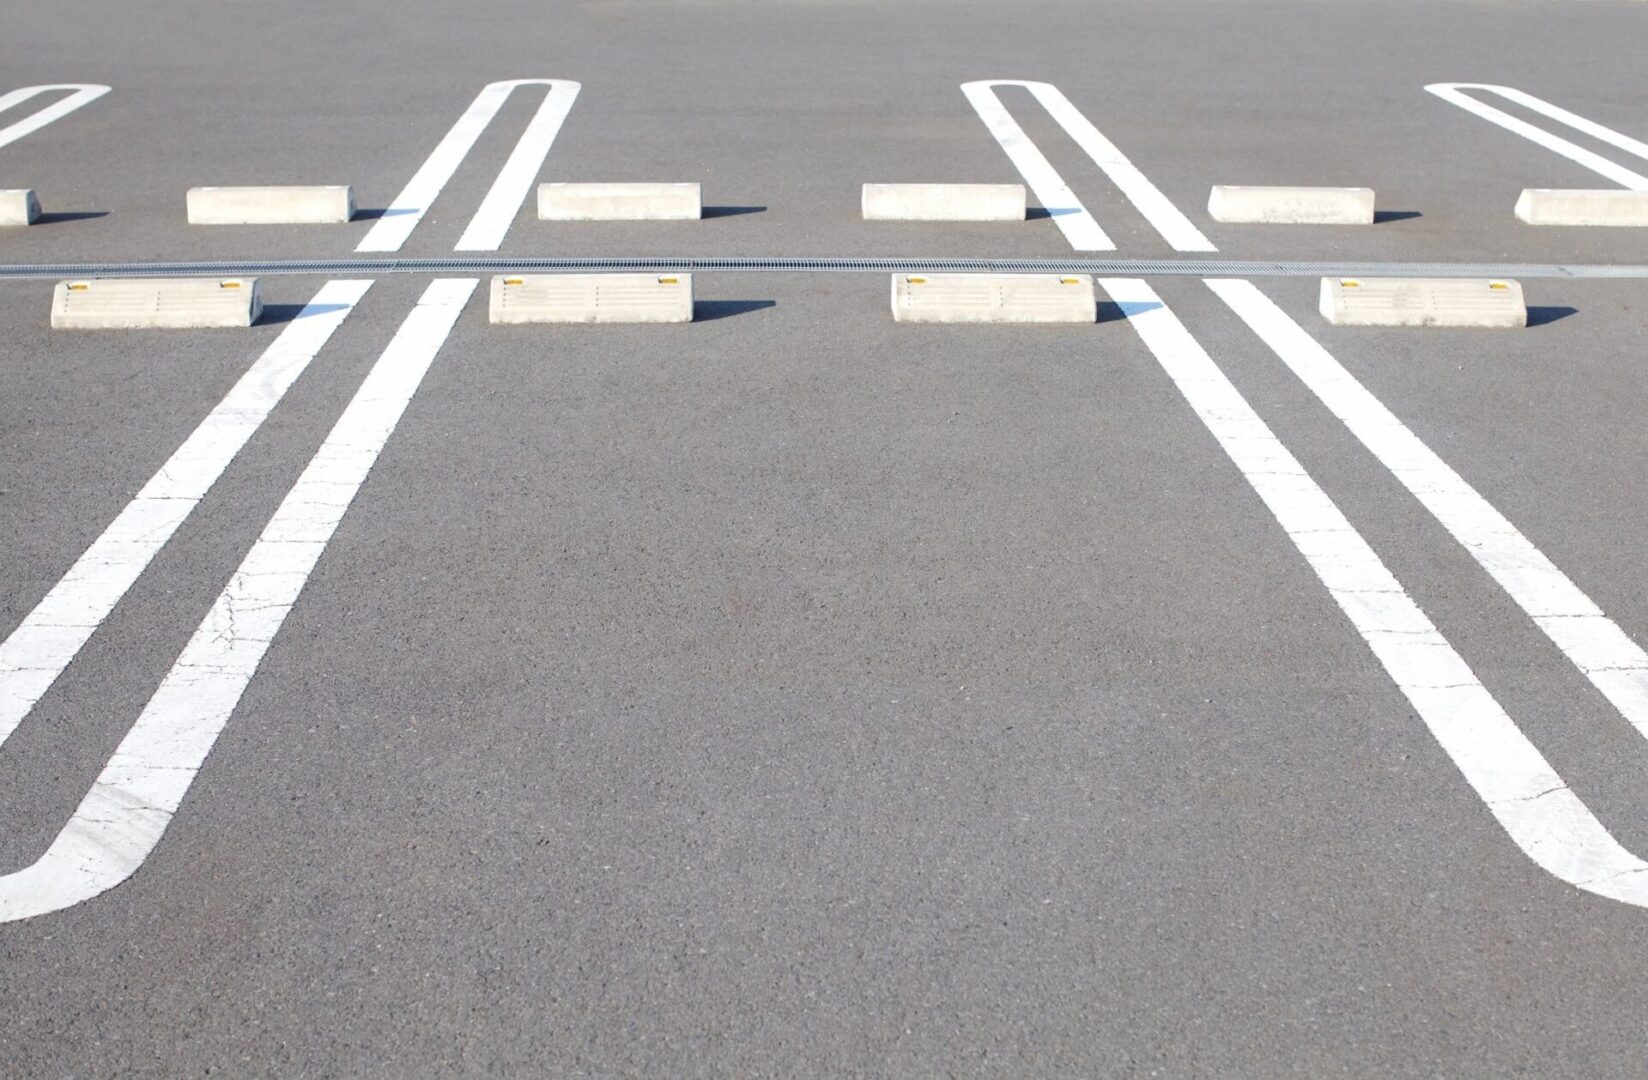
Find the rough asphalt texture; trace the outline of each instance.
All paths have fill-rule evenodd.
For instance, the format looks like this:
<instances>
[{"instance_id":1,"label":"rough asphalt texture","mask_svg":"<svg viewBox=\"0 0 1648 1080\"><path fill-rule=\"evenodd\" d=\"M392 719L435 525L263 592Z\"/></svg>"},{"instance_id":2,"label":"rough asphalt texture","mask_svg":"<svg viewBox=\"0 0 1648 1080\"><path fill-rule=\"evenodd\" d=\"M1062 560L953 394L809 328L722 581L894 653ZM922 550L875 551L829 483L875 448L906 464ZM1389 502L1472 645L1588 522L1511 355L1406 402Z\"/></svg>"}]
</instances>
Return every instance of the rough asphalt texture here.
<instances>
[{"instance_id":1,"label":"rough asphalt texture","mask_svg":"<svg viewBox=\"0 0 1648 1080\"><path fill-rule=\"evenodd\" d=\"M457 325L158 849L126 885L67 911L0 928L0 1073L21 1077L206 1074L1640 1076L1648 1014L1648 914L1552 879L1511 843L1124 319L1083 328L894 326L883 275L701 274L699 322L677 327L490 328L481 291ZM862 181L1018 181L957 85L981 77L1053 81L1231 258L1645 262L1639 230L1528 229L1510 215L1522 187L1604 187L1591 173L1423 92L1434 81L1504 82L1646 139L1648 6L1638 3L799 3L99 3L14 11L0 36L0 87L101 81L110 95L0 151L0 187L34 186L54 219L0 235L0 262L347 256L369 226L188 228L182 193L198 183L352 183L363 207L386 206L484 83L518 77L576 78L584 88L544 167L545 180L699 180L717 215L695 223L549 224L524 207L501 250L519 255L1069 255L1056 225L890 225L857 219ZM1314 279L1259 284L1627 629L1648 642L1644 282L1529 282L1538 324L1524 332L1334 331L1316 316ZM323 279L266 279L272 319L250 330L74 334L46 329L50 282L0 284L0 632L9 632L235 381ZM0 755L0 868L31 863L57 833L428 280L384 276ZM1153 284L1624 846L1648 852L1641 740L1453 540L1196 278ZM1362 229L1217 225L1203 210L1212 183L1359 184L1404 216ZM1173 252L1026 95L1002 98L1129 258ZM448 255L538 101L525 91L509 102L403 252Z\"/></svg>"}]
</instances>

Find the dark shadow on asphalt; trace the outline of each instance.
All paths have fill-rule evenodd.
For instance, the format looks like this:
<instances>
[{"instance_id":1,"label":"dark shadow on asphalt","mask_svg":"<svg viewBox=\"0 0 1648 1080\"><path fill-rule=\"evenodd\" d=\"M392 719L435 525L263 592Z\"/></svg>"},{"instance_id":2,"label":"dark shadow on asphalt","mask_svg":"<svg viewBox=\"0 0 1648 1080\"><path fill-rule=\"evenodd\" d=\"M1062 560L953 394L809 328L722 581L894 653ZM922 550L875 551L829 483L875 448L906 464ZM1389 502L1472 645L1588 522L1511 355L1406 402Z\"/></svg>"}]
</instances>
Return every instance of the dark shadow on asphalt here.
<instances>
[{"instance_id":1,"label":"dark shadow on asphalt","mask_svg":"<svg viewBox=\"0 0 1648 1080\"><path fill-rule=\"evenodd\" d=\"M1121 304L1109 301L1102 301L1097 304L1097 323L1104 323L1124 320L1134 315L1159 308L1162 304L1154 302L1130 302Z\"/></svg>"},{"instance_id":2,"label":"dark shadow on asphalt","mask_svg":"<svg viewBox=\"0 0 1648 1080\"><path fill-rule=\"evenodd\" d=\"M337 304L320 304L316 305L292 304L265 304L256 325L274 325L292 322L301 317L310 317L340 310L347 305Z\"/></svg>"},{"instance_id":3,"label":"dark shadow on asphalt","mask_svg":"<svg viewBox=\"0 0 1648 1080\"><path fill-rule=\"evenodd\" d=\"M739 315L776 306L776 300L699 300L694 302L693 317L695 322L706 322Z\"/></svg>"},{"instance_id":4,"label":"dark shadow on asphalt","mask_svg":"<svg viewBox=\"0 0 1648 1080\"><path fill-rule=\"evenodd\" d=\"M1424 216L1417 211L1376 210L1373 217L1374 224L1379 224L1414 219Z\"/></svg>"},{"instance_id":5,"label":"dark shadow on asphalt","mask_svg":"<svg viewBox=\"0 0 1648 1080\"><path fill-rule=\"evenodd\" d=\"M1569 306L1529 306L1527 310L1527 327L1541 326L1561 320L1577 313L1577 309Z\"/></svg>"},{"instance_id":6,"label":"dark shadow on asphalt","mask_svg":"<svg viewBox=\"0 0 1648 1080\"><path fill-rule=\"evenodd\" d=\"M706 218L713 218L737 216L760 213L767 211L767 206L737 205L723 205L721 206L705 206L701 208L701 217Z\"/></svg>"},{"instance_id":7,"label":"dark shadow on asphalt","mask_svg":"<svg viewBox=\"0 0 1648 1080\"><path fill-rule=\"evenodd\" d=\"M416 212L411 209L367 208L369 209L356 209L350 221L376 220L393 216L402 216Z\"/></svg>"},{"instance_id":8,"label":"dark shadow on asphalt","mask_svg":"<svg viewBox=\"0 0 1648 1080\"><path fill-rule=\"evenodd\" d=\"M34 226L55 224L94 219L108 216L109 212L105 211L81 211L77 212L60 212L42 213L33 221Z\"/></svg>"}]
</instances>

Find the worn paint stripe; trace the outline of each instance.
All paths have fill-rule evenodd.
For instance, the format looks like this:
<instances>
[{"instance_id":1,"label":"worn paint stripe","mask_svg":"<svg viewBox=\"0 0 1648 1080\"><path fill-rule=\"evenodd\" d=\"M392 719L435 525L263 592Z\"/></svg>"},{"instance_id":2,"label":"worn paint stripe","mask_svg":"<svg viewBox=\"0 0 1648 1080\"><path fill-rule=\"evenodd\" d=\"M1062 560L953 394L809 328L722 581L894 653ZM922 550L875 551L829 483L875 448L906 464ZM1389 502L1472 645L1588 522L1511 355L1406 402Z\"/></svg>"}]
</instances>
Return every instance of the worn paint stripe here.
<instances>
[{"instance_id":1,"label":"worn paint stripe","mask_svg":"<svg viewBox=\"0 0 1648 1080\"><path fill-rule=\"evenodd\" d=\"M210 413L0 646L0 746L7 740L202 499L372 285L372 281L334 281L323 286Z\"/></svg>"},{"instance_id":2,"label":"worn paint stripe","mask_svg":"<svg viewBox=\"0 0 1648 1080\"><path fill-rule=\"evenodd\" d=\"M28 868L0 877L0 921L14 921L55 911L97 896L132 876L158 843L321 556L475 288L476 280L440 279L428 287L212 607L166 677L71 818L43 856Z\"/></svg>"},{"instance_id":3,"label":"worn paint stripe","mask_svg":"<svg viewBox=\"0 0 1648 1080\"><path fill-rule=\"evenodd\" d=\"M1537 864L1562 880L1590 892L1638 906L1648 906L1648 864L1621 847L1521 731L1340 510L1273 433L1154 291L1141 279L1107 279L1100 282L1199 417L1262 501L1464 776L1514 842Z\"/></svg>"}]
</instances>

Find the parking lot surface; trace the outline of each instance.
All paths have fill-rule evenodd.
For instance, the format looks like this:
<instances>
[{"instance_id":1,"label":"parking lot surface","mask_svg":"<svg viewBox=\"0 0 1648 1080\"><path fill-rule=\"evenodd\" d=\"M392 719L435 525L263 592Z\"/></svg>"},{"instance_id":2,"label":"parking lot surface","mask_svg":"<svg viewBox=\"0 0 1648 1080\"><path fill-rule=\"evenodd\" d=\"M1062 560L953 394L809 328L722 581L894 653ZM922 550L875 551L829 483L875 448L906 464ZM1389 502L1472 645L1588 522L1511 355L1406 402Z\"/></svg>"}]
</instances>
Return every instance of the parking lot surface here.
<instances>
[{"instance_id":1,"label":"parking lot surface","mask_svg":"<svg viewBox=\"0 0 1648 1080\"><path fill-rule=\"evenodd\" d=\"M46 213L0 245L0 1072L19 1076L334 1075L1640 1076L1648 1011L1648 593L1642 537L1648 534L1648 229L1527 226L1511 212L1523 188L1648 189L1648 4L1625 2L976 2L125 4L101 1L20 13L0 36L0 189L34 189ZM486 315L491 277L543 260L693 273L695 320L676 325L495 326ZM1098 321L1085 325L904 325L889 313L889 276L953 263L1094 274ZM258 277L265 313L246 329L60 330L48 318L57 281L184 270ZM1526 292L1526 329L1334 327L1317 310L1323 275L1515 277ZM189 226L187 188L348 183L361 213L336 225ZM1213 184L1371 186L1380 212L1370 226L1220 224L1205 209ZM699 182L702 220L541 222L530 189L545 181ZM864 182L1026 183L1026 222L866 222L858 200Z\"/></svg>"}]
</instances>

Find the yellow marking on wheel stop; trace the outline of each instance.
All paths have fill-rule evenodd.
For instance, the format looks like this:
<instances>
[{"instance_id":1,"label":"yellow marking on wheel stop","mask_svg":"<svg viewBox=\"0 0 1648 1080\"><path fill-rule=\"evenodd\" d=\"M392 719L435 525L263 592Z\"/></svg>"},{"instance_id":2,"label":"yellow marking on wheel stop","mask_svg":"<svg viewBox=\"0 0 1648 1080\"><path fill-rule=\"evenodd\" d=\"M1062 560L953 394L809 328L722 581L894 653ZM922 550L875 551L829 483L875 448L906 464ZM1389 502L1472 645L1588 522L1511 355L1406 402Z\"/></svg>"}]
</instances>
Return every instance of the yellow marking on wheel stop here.
<instances>
[{"instance_id":1,"label":"yellow marking on wheel stop","mask_svg":"<svg viewBox=\"0 0 1648 1080\"><path fill-rule=\"evenodd\" d=\"M191 277L123 278L62 281L53 292L51 324L54 329L224 328L249 326L256 322L262 308L257 279Z\"/></svg>"}]
</instances>

